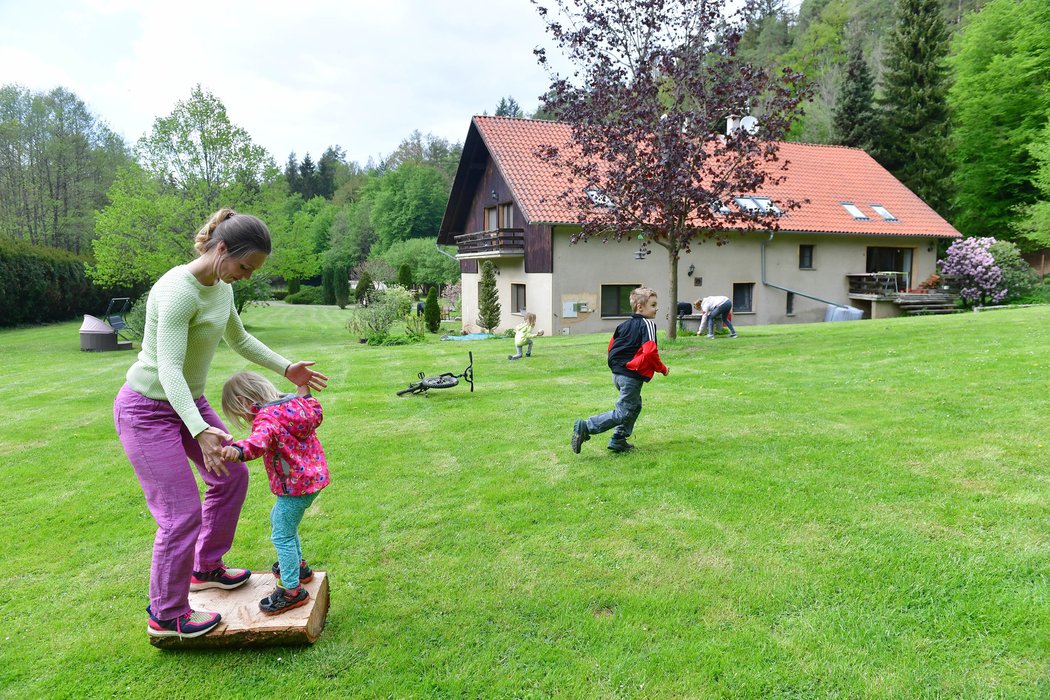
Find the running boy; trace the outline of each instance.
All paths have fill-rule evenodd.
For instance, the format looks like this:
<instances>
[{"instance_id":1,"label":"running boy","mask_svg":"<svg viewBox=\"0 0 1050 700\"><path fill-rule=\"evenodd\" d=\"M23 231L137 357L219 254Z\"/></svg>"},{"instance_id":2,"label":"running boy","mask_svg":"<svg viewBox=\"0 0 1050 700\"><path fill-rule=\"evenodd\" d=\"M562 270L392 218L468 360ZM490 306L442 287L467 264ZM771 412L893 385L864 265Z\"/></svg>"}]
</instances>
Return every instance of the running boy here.
<instances>
[{"instance_id":1,"label":"running boy","mask_svg":"<svg viewBox=\"0 0 1050 700\"><path fill-rule=\"evenodd\" d=\"M668 376L669 368L662 363L658 352L654 319L657 312L657 293L648 287L640 287L631 291L630 300L634 314L615 329L608 348L608 363L613 375L613 382L620 394L614 410L586 419L575 420L571 444L573 451L579 453L583 442L589 440L591 435L615 429L607 447L615 452L627 452L635 447L626 440L633 432L634 424L642 409L641 390L644 383L650 381L655 371Z\"/></svg>"}]
</instances>

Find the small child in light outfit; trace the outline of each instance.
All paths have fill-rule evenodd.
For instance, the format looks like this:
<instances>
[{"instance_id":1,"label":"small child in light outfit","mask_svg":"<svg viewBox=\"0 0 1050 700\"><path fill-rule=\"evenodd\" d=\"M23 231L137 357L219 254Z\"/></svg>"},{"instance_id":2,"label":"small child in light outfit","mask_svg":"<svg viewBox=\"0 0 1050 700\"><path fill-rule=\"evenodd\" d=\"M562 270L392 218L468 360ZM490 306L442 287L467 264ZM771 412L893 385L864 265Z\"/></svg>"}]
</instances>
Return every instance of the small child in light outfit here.
<instances>
[{"instance_id":1,"label":"small child in light outfit","mask_svg":"<svg viewBox=\"0 0 1050 700\"><path fill-rule=\"evenodd\" d=\"M272 540L279 560L271 568L278 581L276 589L259 603L260 611L269 614L280 613L305 604L310 596L301 584L312 580L313 572L303 558L298 528L304 514L319 492L329 484L330 477L324 452L315 431L323 419L321 404L309 393L309 386L298 386L296 394L282 395L268 380L254 372L247 371L234 374L223 387L222 407L229 420L239 427L251 420L251 434L247 438L223 447L223 459L232 462L246 462L262 456L276 502L271 512Z\"/></svg>"},{"instance_id":2,"label":"small child in light outfit","mask_svg":"<svg viewBox=\"0 0 1050 700\"><path fill-rule=\"evenodd\" d=\"M515 342L516 354L508 356L508 360L519 360L522 356L522 350L523 346L527 346L525 353L526 358L531 356L533 344L532 338L544 335L542 330L534 331L536 320L536 314L529 312L525 312L524 317L524 322L515 328Z\"/></svg>"}]
</instances>

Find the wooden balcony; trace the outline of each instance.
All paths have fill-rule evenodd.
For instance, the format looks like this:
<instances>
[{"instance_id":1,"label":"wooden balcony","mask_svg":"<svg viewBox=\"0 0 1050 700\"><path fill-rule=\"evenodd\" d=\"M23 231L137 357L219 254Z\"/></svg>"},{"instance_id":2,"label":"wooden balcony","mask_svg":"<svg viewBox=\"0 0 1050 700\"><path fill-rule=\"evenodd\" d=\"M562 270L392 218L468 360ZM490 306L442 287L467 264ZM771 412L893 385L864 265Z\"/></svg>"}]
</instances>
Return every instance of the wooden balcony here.
<instances>
[{"instance_id":1,"label":"wooden balcony","mask_svg":"<svg viewBox=\"0 0 1050 700\"><path fill-rule=\"evenodd\" d=\"M525 252L524 229L520 228L501 228L492 230L463 234L454 237L458 250L457 258L462 259L496 258L507 257L523 257Z\"/></svg>"},{"instance_id":2,"label":"wooden balcony","mask_svg":"<svg viewBox=\"0 0 1050 700\"><path fill-rule=\"evenodd\" d=\"M908 274L903 272L877 272L875 273L863 273L847 274L848 288L848 296L853 299L876 300L893 300L902 292L908 290Z\"/></svg>"}]
</instances>

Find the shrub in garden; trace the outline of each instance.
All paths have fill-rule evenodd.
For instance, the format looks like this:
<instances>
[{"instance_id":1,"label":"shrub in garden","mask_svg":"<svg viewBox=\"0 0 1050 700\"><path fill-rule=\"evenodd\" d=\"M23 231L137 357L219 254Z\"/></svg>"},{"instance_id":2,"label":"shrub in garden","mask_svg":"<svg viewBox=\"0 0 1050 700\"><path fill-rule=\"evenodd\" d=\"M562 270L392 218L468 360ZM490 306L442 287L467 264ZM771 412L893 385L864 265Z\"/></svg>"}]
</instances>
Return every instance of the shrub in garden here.
<instances>
[{"instance_id":1,"label":"shrub in garden","mask_svg":"<svg viewBox=\"0 0 1050 700\"><path fill-rule=\"evenodd\" d=\"M436 287L431 287L428 292L424 308L424 316L426 327L430 332L435 333L440 329L441 319L441 314L437 299L437 291Z\"/></svg>"},{"instance_id":2,"label":"shrub in garden","mask_svg":"<svg viewBox=\"0 0 1050 700\"><path fill-rule=\"evenodd\" d=\"M408 263L403 263L398 267L397 278L397 283L401 286L407 288L405 289L411 288L413 282L411 269Z\"/></svg>"},{"instance_id":3,"label":"shrub in garden","mask_svg":"<svg viewBox=\"0 0 1050 700\"><path fill-rule=\"evenodd\" d=\"M302 285L299 291L293 294L288 294L285 298L285 302L289 304L310 304L319 305L324 303L323 292L322 287L314 286Z\"/></svg>"},{"instance_id":4,"label":"shrub in garden","mask_svg":"<svg viewBox=\"0 0 1050 700\"><path fill-rule=\"evenodd\" d=\"M366 341L370 345L379 345L402 344L408 340L392 336L390 332L393 325L398 321L408 317L413 308L413 299L410 291L398 286L392 286L382 292L376 292L368 306L356 311L346 324L350 333Z\"/></svg>"},{"instance_id":5,"label":"shrub in garden","mask_svg":"<svg viewBox=\"0 0 1050 700\"><path fill-rule=\"evenodd\" d=\"M1004 286L1007 292L1004 301L1013 301L1026 296L1038 285L1039 279L1031 265L1023 259L1021 252L1017 245L1009 241L999 240L989 246L989 251L1002 272Z\"/></svg>"},{"instance_id":6,"label":"shrub in garden","mask_svg":"<svg viewBox=\"0 0 1050 700\"><path fill-rule=\"evenodd\" d=\"M1007 293L1001 268L997 265L990 249L997 239L989 237L984 238L966 238L955 241L947 250L945 259L938 263L942 274L956 276L960 283L960 295L966 304L971 305L997 303L1004 299Z\"/></svg>"}]
</instances>

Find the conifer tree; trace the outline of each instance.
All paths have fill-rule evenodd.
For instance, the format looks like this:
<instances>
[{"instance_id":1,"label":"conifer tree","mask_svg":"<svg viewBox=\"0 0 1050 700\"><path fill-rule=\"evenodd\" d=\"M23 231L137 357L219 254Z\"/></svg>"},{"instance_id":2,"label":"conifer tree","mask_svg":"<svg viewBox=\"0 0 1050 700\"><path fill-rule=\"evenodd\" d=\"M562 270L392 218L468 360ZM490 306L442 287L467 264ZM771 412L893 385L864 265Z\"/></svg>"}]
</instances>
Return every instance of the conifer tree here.
<instances>
[{"instance_id":1,"label":"conifer tree","mask_svg":"<svg viewBox=\"0 0 1050 700\"><path fill-rule=\"evenodd\" d=\"M478 325L489 333L499 325L501 316L501 307L498 301L498 294L493 264L486 260L482 265L481 272Z\"/></svg>"},{"instance_id":2,"label":"conifer tree","mask_svg":"<svg viewBox=\"0 0 1050 700\"><path fill-rule=\"evenodd\" d=\"M428 292L424 308L424 320L428 331L436 333L440 328L441 316L437 298L437 287L431 286Z\"/></svg>"},{"instance_id":3,"label":"conifer tree","mask_svg":"<svg viewBox=\"0 0 1050 700\"><path fill-rule=\"evenodd\" d=\"M860 40L855 40L851 46L845 79L840 90L833 117L833 126L836 140L841 145L870 150L874 140L874 81L870 70L864 57Z\"/></svg>"},{"instance_id":4,"label":"conifer tree","mask_svg":"<svg viewBox=\"0 0 1050 700\"><path fill-rule=\"evenodd\" d=\"M335 286L334 278L335 272L333 268L327 266L322 269L322 297L324 305L332 305L336 303Z\"/></svg>"},{"instance_id":5,"label":"conifer tree","mask_svg":"<svg viewBox=\"0 0 1050 700\"><path fill-rule=\"evenodd\" d=\"M895 26L889 38L882 97L878 100L880 131L875 157L891 172L929 205L942 214L946 214L951 196L951 169L948 156L949 116L947 97L949 78L947 65L948 35L939 0L897 0Z\"/></svg>"},{"instance_id":6,"label":"conifer tree","mask_svg":"<svg viewBox=\"0 0 1050 700\"><path fill-rule=\"evenodd\" d=\"M371 276L367 270L361 272L355 291L355 300L360 305L366 305L372 295L374 288Z\"/></svg>"},{"instance_id":7,"label":"conifer tree","mask_svg":"<svg viewBox=\"0 0 1050 700\"><path fill-rule=\"evenodd\" d=\"M398 285L410 290L412 284L412 276L411 269L408 263L403 263L398 268L397 279Z\"/></svg>"},{"instance_id":8,"label":"conifer tree","mask_svg":"<svg viewBox=\"0 0 1050 700\"><path fill-rule=\"evenodd\" d=\"M350 293L347 269L341 266L334 267L334 276L335 302L341 310L349 304Z\"/></svg>"}]
</instances>

